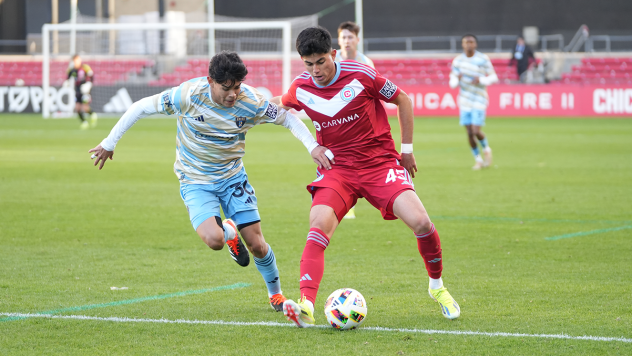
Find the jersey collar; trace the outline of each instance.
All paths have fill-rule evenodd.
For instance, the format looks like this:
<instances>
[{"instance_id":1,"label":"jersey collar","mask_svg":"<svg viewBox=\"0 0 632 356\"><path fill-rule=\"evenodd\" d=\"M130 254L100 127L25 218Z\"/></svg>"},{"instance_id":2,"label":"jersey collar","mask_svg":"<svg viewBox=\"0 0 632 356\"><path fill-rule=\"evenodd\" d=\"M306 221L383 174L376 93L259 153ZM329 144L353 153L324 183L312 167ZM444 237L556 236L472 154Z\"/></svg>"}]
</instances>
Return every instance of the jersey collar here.
<instances>
[{"instance_id":1,"label":"jersey collar","mask_svg":"<svg viewBox=\"0 0 632 356\"><path fill-rule=\"evenodd\" d=\"M336 82L341 72L341 68L338 62L333 61L336 67L336 73L334 77L330 83L328 85L322 86L316 83L313 77L310 76L314 84L315 85L320 88L322 88L330 86Z\"/></svg>"}]
</instances>

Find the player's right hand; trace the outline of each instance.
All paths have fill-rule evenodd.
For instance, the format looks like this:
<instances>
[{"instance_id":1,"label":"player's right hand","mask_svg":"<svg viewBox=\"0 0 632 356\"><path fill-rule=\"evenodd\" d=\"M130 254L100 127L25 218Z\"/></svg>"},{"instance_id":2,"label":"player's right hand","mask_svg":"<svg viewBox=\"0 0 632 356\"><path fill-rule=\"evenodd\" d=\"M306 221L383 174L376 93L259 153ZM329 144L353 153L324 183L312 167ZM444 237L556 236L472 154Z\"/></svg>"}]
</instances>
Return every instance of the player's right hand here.
<instances>
[{"instance_id":1,"label":"player's right hand","mask_svg":"<svg viewBox=\"0 0 632 356\"><path fill-rule=\"evenodd\" d=\"M331 169L331 165L335 163L334 157L332 152L327 148L323 146L318 146L312 150L311 155L315 163L317 163L319 168L323 168L329 170Z\"/></svg>"},{"instance_id":2,"label":"player's right hand","mask_svg":"<svg viewBox=\"0 0 632 356\"><path fill-rule=\"evenodd\" d=\"M101 170L103 167L105 163L108 158L112 161L114 152L113 151L109 151L105 150L99 143L99 145L89 151L89 153L93 153L92 157L90 158L95 159L94 164L95 167L100 162L99 170Z\"/></svg>"}]
</instances>

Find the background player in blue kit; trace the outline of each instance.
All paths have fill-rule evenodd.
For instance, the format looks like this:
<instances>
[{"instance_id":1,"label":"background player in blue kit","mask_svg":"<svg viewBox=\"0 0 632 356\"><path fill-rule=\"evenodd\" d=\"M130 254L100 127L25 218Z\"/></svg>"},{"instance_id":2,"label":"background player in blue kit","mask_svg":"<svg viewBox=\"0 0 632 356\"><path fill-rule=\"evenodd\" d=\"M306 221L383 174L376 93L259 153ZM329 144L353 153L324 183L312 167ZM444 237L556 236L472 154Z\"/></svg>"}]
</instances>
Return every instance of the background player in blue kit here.
<instances>
[{"instance_id":1,"label":"background player in blue kit","mask_svg":"<svg viewBox=\"0 0 632 356\"><path fill-rule=\"evenodd\" d=\"M316 162L327 160L324 148L319 146L301 120L267 100L255 89L243 83L248 71L237 53L225 51L214 56L209 64L209 76L192 79L162 93L142 99L132 105L115 126L107 138L91 151L100 170L108 158L112 159L114 148L124 133L140 118L153 114L177 115L176 158L174 170L180 182L180 193L189 213L191 222L200 237L211 249L221 250L226 242L229 246L229 251L234 260L243 267L249 265L249 255L239 238L238 230L254 256L254 261L267 286L270 304L277 311L281 311L285 300L281 290L279 275L274 254L262 235L255 191L249 182L242 160L245 153L245 135L249 129L259 124L272 123L286 127L307 147ZM220 206L228 220L221 222Z\"/></svg>"},{"instance_id":2,"label":"background player in blue kit","mask_svg":"<svg viewBox=\"0 0 632 356\"><path fill-rule=\"evenodd\" d=\"M489 101L486 87L499 81L488 56L477 51L477 37L469 34L462 36L462 45L464 52L453 60L449 83L451 88L461 87L457 101L460 113L460 124L466 128L470 145L475 159L475 164L472 169L479 170L492 164L492 152L485 135L480 128L485 125L485 116ZM481 157L477 142L481 145L485 158Z\"/></svg>"}]
</instances>

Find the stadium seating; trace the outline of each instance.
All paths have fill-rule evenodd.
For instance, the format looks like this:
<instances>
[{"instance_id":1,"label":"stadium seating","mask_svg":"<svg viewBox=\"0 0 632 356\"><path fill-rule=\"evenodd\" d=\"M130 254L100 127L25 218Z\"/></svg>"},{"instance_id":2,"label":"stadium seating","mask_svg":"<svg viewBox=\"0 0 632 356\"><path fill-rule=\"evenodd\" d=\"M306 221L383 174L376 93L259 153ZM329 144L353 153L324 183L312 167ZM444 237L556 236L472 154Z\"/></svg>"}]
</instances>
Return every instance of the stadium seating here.
<instances>
[{"instance_id":1,"label":"stadium seating","mask_svg":"<svg viewBox=\"0 0 632 356\"><path fill-rule=\"evenodd\" d=\"M448 85L450 69L452 59L446 57L440 59L375 59L374 62L377 70L385 76L404 85ZM563 74L558 83L583 85L588 84L601 84L632 85L632 58L583 58L580 65L573 66L571 72ZM155 62L145 59L136 59L132 60L94 60L86 61L95 72L95 85L114 85L118 83L129 82L131 77L141 73L148 68L153 68ZM19 78L28 86L37 86L42 84L42 64L38 61L0 61L0 86L13 86ZM279 87L282 80L282 62L278 60L243 60L249 70L248 83L254 86ZM148 82L149 86L174 86L192 78L206 75L208 68L208 61L201 59L190 59L185 64L175 67L173 72L161 74L156 80ZM516 68L505 59L491 59L501 83L509 83L517 81ZM51 84L59 87L66 78L67 61L52 61L50 66ZM292 78L303 71L302 63L295 60L292 64Z\"/></svg>"},{"instance_id":2,"label":"stadium seating","mask_svg":"<svg viewBox=\"0 0 632 356\"><path fill-rule=\"evenodd\" d=\"M451 68L452 58L444 59L405 59L401 60L381 59L373 60L377 70L385 76L409 85L447 85ZM492 59L492 63L501 82L509 82L518 80L515 67L510 65L508 60L502 59Z\"/></svg>"},{"instance_id":3,"label":"stadium seating","mask_svg":"<svg viewBox=\"0 0 632 356\"><path fill-rule=\"evenodd\" d=\"M148 60L140 59L138 60L91 60L85 62L92 68L95 73L94 81L96 85L112 85L118 82L124 82L128 80L130 75L139 74L144 68L153 66L153 62ZM25 86L38 86L42 85L42 62L38 61L8 61L4 62L0 61L0 85L5 86L14 86L17 80L22 79ZM60 86L67 78L68 61L52 61L50 67L50 81L52 86Z\"/></svg>"},{"instance_id":4,"label":"stadium seating","mask_svg":"<svg viewBox=\"0 0 632 356\"><path fill-rule=\"evenodd\" d=\"M272 86L280 86L282 79L282 62L279 60L244 60L244 64L247 66L249 73L247 78L248 84L256 87L263 86L267 87ZM184 64L175 68L174 72L164 74L157 80L150 82L149 85L154 86L175 86L189 79L202 76L206 76L208 72L208 60L191 59ZM298 68L301 63L293 63L293 69ZM293 76L300 74L301 70L294 70Z\"/></svg>"},{"instance_id":5,"label":"stadium seating","mask_svg":"<svg viewBox=\"0 0 632 356\"><path fill-rule=\"evenodd\" d=\"M375 59L374 63L378 71L387 77L409 85L447 85L452 59ZM282 62L277 60L243 60L249 70L248 83L254 86L273 86L281 81L282 75ZM164 74L157 80L150 82L150 85L159 86L170 86L177 85L188 79L204 75L208 69L208 62L201 60L193 59L184 64L175 68L174 72ZM517 80L516 68L509 65L509 61L494 59L492 62L501 81L508 82ZM292 66L292 76L294 77L302 72L303 68L301 62L294 62Z\"/></svg>"},{"instance_id":6,"label":"stadium seating","mask_svg":"<svg viewBox=\"0 0 632 356\"><path fill-rule=\"evenodd\" d=\"M573 66L571 72L562 74L560 82L567 84L603 84L626 85L632 85L632 58L583 58L580 65Z\"/></svg>"}]
</instances>

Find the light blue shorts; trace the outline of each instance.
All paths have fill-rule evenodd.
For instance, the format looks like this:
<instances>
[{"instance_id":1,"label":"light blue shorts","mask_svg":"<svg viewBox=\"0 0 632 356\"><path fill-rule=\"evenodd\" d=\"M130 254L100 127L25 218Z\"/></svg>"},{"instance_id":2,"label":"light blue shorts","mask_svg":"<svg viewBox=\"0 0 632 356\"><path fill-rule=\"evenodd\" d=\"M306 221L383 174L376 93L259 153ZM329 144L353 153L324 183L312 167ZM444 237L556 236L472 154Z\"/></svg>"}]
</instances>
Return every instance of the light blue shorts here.
<instances>
[{"instance_id":1,"label":"light blue shorts","mask_svg":"<svg viewBox=\"0 0 632 356\"><path fill-rule=\"evenodd\" d=\"M189 184L180 182L180 193L189 213L190 219L195 230L201 223L210 218L217 217L221 217L220 210L220 206L226 217L232 219L238 227L260 221L260 217L257 206L257 201L254 188L249 184L247 175L244 168L240 172L226 180L216 184Z\"/></svg>"},{"instance_id":2,"label":"light blue shorts","mask_svg":"<svg viewBox=\"0 0 632 356\"><path fill-rule=\"evenodd\" d=\"M460 111L460 125L465 126L470 125L481 126L485 126L485 117L486 113L485 110L474 110L468 111Z\"/></svg>"}]
</instances>

